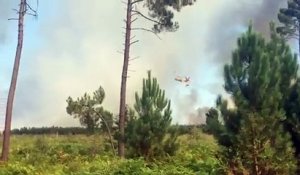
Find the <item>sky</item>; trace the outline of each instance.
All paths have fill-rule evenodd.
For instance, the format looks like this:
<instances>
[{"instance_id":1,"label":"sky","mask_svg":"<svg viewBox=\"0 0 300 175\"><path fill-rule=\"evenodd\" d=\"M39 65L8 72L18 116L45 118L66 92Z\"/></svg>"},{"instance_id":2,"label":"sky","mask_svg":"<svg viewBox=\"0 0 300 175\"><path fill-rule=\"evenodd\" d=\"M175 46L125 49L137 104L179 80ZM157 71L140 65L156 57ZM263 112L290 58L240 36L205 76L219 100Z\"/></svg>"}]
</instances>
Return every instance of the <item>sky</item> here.
<instances>
[{"instance_id":1,"label":"sky","mask_svg":"<svg viewBox=\"0 0 300 175\"><path fill-rule=\"evenodd\" d=\"M21 63L14 106L12 127L17 128L25 126L79 126L79 121L66 114L66 100L68 96L75 98L82 96L85 92L91 93L101 86L105 89L106 97L102 106L118 115L122 62L124 57L119 52L123 50L124 36L124 29L125 5L119 0L108 1L90 0L41 0L38 7L38 18L26 15L23 53ZM276 21L278 9L286 5L286 0L198 0L194 5L183 8L179 13L175 13L175 19L179 22L180 28L175 32L159 34L161 40L151 33L142 31L132 31L139 42L131 47L131 58L138 57L138 59L130 62L127 89L127 104L134 105L134 92L140 92L142 85L142 79L147 76L147 70L151 70L153 75L158 79L161 88L166 90L166 95L171 101L173 112L173 122L183 124L205 122L205 111L214 105L218 94L226 95L223 89L223 65L230 62L231 52L236 46L236 39L244 32L251 20L257 31L267 36L270 21ZM17 21L6 19L16 17L15 12L10 9L18 8L18 0L0 0L0 129L4 126L5 105L10 82L17 39ZM173 79L177 76L191 76L191 85L186 87ZM151 24L139 17L134 26L139 27L151 28ZM28 0L32 7L36 8L36 0ZM147 11L140 5L139 10Z\"/></svg>"}]
</instances>

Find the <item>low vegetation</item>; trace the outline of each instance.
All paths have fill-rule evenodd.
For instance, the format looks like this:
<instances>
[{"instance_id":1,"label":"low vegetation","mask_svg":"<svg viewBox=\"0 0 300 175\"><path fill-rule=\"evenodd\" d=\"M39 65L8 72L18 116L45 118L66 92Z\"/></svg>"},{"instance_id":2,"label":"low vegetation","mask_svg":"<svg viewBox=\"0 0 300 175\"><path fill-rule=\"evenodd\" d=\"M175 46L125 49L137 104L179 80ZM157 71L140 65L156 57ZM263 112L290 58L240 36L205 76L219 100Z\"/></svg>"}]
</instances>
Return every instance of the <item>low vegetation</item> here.
<instances>
[{"instance_id":1,"label":"low vegetation","mask_svg":"<svg viewBox=\"0 0 300 175\"><path fill-rule=\"evenodd\" d=\"M12 136L12 147L8 164L0 166L0 175L64 175L82 175L86 174L103 175L107 174L118 175L141 175L139 174L157 175L166 174L175 175L202 174L200 175L211 174L219 174L225 170L221 163L216 157L219 148L212 136L204 134L198 129L194 128L190 133L179 136L178 140L179 148L176 155L163 157L158 159L146 160L142 158L126 159L120 159L112 154L109 142L104 135L67 135L63 136L57 135L16 135Z\"/></svg>"}]
</instances>

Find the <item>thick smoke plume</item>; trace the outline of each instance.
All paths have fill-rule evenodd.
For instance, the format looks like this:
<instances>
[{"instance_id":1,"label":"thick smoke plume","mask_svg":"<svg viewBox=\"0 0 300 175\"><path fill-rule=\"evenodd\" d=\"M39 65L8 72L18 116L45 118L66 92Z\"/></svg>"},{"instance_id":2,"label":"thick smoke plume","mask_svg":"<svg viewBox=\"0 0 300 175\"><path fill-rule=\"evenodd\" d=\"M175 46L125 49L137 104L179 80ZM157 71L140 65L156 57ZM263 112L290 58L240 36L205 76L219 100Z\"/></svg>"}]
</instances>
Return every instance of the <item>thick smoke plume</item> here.
<instances>
[{"instance_id":1,"label":"thick smoke plume","mask_svg":"<svg viewBox=\"0 0 300 175\"><path fill-rule=\"evenodd\" d=\"M215 15L209 23L202 23L202 29L207 29L207 37L202 39L206 43L205 48L205 54L212 55L210 60L206 60L207 62L211 62L211 67L217 68L216 74L218 78L215 82L208 84L204 89L216 95L219 94L225 94L222 87L223 83L222 77L224 64L229 63L232 51L236 46L236 40L239 35L246 30L251 21L253 25L254 29L258 32L262 33L265 37L269 37L269 24L271 21L278 24L277 18L277 14L280 8L285 7L287 2L283 0L252 0L254 1L243 0L239 1L227 0L222 6L214 11ZM188 123L197 123L205 122L205 112L208 108L204 102L202 103L204 107L199 107L195 110L185 107L186 104L189 104L188 106L194 106L200 103L191 103L189 94L186 97L181 97L186 102L183 106L177 106L180 108L179 117L187 119ZM197 59L192 59L192 62L197 62ZM201 88L197 90L201 92ZM197 98L201 99L201 95ZM193 77L198 76L194 74ZM199 81L201 81L200 77ZM180 104L185 102L181 102Z\"/></svg>"},{"instance_id":2,"label":"thick smoke plume","mask_svg":"<svg viewBox=\"0 0 300 175\"><path fill-rule=\"evenodd\" d=\"M15 0L0 0L0 44L2 44L7 40L8 28L8 20L10 17L12 10L13 5Z\"/></svg>"},{"instance_id":3,"label":"thick smoke plume","mask_svg":"<svg viewBox=\"0 0 300 175\"><path fill-rule=\"evenodd\" d=\"M19 127L25 125L31 126L54 125L70 126L79 123L66 114L65 110L66 104L65 100L69 96L76 97L80 96L85 92L91 93L101 85L105 89L106 95L103 105L117 115L118 112L122 62L123 56L116 51L122 51L124 39L122 34L124 25L123 20L125 13L123 4L118 1L106 1L104 6L102 1L96 0L70 0L55 2L51 0L42 0L39 7L39 19L33 23L38 23L37 32L25 41L25 46L16 97L14 127ZM130 62L127 95L128 105L134 105L134 93L140 89L147 70L152 70L152 74L157 77L161 87L166 90L166 94L172 102L174 121L181 123L199 123L204 122L203 116L208 107L213 106L217 95L224 94L222 73L224 64L229 62L231 53L235 46L236 38L247 29L250 19L258 31L268 34L269 22L277 19L277 12L280 6L284 6L286 2L281 0L223 0L199 0L195 5L185 8L174 16L180 25L179 31L172 33L163 33L160 40L150 33L138 31L132 32L140 42L132 47L131 57L140 56L137 60ZM175 76L191 76L191 85L187 87L174 81ZM136 28L148 25L140 18L135 24ZM32 44L31 40L38 40L40 44L35 48L29 48ZM0 9L2 14L3 4L11 0L0 0ZM32 32L27 22L26 35ZM1 19L7 18L1 14Z\"/></svg>"}]
</instances>

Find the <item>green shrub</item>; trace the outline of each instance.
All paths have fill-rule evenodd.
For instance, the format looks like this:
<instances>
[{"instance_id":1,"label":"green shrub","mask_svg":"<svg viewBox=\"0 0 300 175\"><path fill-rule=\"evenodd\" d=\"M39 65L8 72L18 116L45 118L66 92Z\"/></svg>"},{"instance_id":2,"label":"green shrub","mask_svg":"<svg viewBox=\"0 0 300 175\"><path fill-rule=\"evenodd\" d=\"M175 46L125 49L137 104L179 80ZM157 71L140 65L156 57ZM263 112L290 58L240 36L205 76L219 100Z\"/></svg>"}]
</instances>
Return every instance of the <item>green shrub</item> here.
<instances>
[{"instance_id":1,"label":"green shrub","mask_svg":"<svg viewBox=\"0 0 300 175\"><path fill-rule=\"evenodd\" d=\"M19 163L20 162L16 162L12 164L8 164L6 167L0 169L0 175L33 175L34 169L33 167L29 165L30 166L25 166Z\"/></svg>"}]
</instances>

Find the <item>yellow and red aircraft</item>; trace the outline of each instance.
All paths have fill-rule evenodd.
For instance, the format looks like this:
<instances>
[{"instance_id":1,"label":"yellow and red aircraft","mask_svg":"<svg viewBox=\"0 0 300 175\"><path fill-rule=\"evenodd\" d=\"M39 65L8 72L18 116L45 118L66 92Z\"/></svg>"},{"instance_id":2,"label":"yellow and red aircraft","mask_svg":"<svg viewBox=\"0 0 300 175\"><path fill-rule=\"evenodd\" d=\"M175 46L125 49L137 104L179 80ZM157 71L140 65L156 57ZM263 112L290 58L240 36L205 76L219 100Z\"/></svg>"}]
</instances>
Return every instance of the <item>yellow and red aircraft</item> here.
<instances>
[{"instance_id":1,"label":"yellow and red aircraft","mask_svg":"<svg viewBox=\"0 0 300 175\"><path fill-rule=\"evenodd\" d=\"M178 77L175 77L175 81L182 82L180 83L185 83L186 86L189 86L190 84L190 77L185 76L187 77L176 76Z\"/></svg>"}]
</instances>

